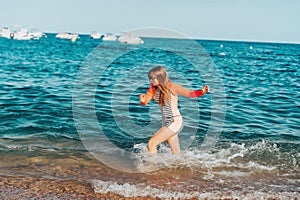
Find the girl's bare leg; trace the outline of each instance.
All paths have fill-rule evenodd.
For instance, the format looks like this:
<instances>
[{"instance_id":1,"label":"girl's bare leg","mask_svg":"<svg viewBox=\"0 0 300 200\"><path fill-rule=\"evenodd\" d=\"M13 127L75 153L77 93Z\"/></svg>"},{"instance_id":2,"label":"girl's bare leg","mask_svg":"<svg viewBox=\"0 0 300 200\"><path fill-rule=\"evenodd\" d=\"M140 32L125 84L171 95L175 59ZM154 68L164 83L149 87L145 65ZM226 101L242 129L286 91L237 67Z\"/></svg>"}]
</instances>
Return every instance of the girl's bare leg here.
<instances>
[{"instance_id":1,"label":"girl's bare leg","mask_svg":"<svg viewBox=\"0 0 300 200\"><path fill-rule=\"evenodd\" d=\"M157 145L161 143L166 141L173 136L177 135L176 133L166 127L163 127L155 133L150 139L148 143L148 152L151 153L157 153Z\"/></svg>"},{"instance_id":2,"label":"girl's bare leg","mask_svg":"<svg viewBox=\"0 0 300 200\"><path fill-rule=\"evenodd\" d=\"M175 136L170 137L167 141L170 147L173 154L180 154L180 147L179 143L178 134L173 135Z\"/></svg>"}]
</instances>

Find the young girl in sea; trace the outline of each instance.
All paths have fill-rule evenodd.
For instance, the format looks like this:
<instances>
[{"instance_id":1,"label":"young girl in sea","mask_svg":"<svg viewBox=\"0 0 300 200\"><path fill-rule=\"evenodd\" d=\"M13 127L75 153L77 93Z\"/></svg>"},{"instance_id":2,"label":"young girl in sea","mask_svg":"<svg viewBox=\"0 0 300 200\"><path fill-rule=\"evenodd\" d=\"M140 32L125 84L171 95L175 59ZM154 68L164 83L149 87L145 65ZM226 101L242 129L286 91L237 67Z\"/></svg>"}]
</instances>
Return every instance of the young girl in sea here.
<instances>
[{"instance_id":1,"label":"young girl in sea","mask_svg":"<svg viewBox=\"0 0 300 200\"><path fill-rule=\"evenodd\" d=\"M180 85L170 81L168 78L166 70L161 66L156 66L150 70L148 74L148 78L150 83L150 87L145 95L140 94L140 103L145 106L152 99L159 104L162 115L162 126L150 139L148 143L148 153L157 153L157 145L163 142L167 141L170 147L173 154L179 154L180 150L178 134L181 130L183 126L183 122L182 117L178 109L178 95L182 95L191 98L195 98L203 95L208 92L208 86L205 84L201 90L190 90L185 88Z\"/></svg>"}]
</instances>

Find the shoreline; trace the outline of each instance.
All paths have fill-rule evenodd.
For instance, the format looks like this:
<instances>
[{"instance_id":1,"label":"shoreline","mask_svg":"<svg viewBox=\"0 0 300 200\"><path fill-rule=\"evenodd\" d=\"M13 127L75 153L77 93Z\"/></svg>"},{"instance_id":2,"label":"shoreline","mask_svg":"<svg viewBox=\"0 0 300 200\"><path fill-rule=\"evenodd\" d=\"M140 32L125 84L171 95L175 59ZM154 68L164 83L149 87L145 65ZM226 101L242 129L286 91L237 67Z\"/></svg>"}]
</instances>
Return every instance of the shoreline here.
<instances>
[{"instance_id":1,"label":"shoreline","mask_svg":"<svg viewBox=\"0 0 300 200\"><path fill-rule=\"evenodd\" d=\"M188 199L192 200L197 199L220 199L224 200L239 199L258 199L256 198L271 199L300 199L300 193L297 189L293 190L288 189L284 190L271 190L267 188L256 189L255 180L264 180L264 184L268 185L272 184L265 174L258 173L256 177L251 176L244 181L240 178L222 180L218 178L206 180L203 173L196 173L199 177L191 181L195 175L191 169L163 169L154 173L134 174L125 173L113 170L93 159L85 154L75 154L62 155L53 158L53 154L46 154L37 156L27 155L23 152L22 155L11 155L7 152L1 156L6 162L0 164L0 199L29 199L33 198L42 199L114 199L132 200L177 199ZM191 187L184 188L187 184L191 184ZM222 171L222 169L215 169L215 171ZM201 172L205 169L198 168Z\"/></svg>"},{"instance_id":2,"label":"shoreline","mask_svg":"<svg viewBox=\"0 0 300 200\"><path fill-rule=\"evenodd\" d=\"M94 158L88 152L69 151L53 152L30 149L32 151L20 151L16 150L0 151L0 156L4 162L0 162L0 199L28 199L32 198L43 199L139 199L146 199L150 200L155 199L224 199L228 200L235 199L280 199L300 199L300 193L296 174L289 177L283 176L279 176L271 178L271 174L275 172L271 169L260 168L254 173L252 172L247 175L247 171L243 168L224 166L218 166L210 168L206 168L202 166L192 168L186 167L165 168L151 173L129 173L117 171L106 166ZM211 170L212 174L205 172ZM226 175L222 172L228 172Z\"/></svg>"},{"instance_id":3,"label":"shoreline","mask_svg":"<svg viewBox=\"0 0 300 200\"><path fill-rule=\"evenodd\" d=\"M152 200L165 199L163 198L146 196L146 197L135 196L131 197L126 197L122 195L112 192L102 193L98 193L94 191L91 183L78 180L57 180L49 178L31 177L19 176L15 177L9 176L0 176L0 197L4 199L11 200L32 198L36 199L72 199L83 200L87 199L92 200L101 199L120 200ZM203 193L191 198L178 198L181 199L187 199L192 200L201 199L205 200L216 199L224 200L245 199L243 198L252 199L265 199L269 200L290 199L296 199L300 198L300 194L296 192L270 193L245 193L241 191L242 196L235 194L226 194L219 191L213 191L210 193ZM179 199L177 198L171 198L174 199Z\"/></svg>"},{"instance_id":4,"label":"shoreline","mask_svg":"<svg viewBox=\"0 0 300 200\"><path fill-rule=\"evenodd\" d=\"M125 197L121 195L110 192L106 193L95 193L91 184L90 183L78 180L59 180L43 178L35 177L28 177L20 176L16 177L6 176L0 176L0 197L7 199L20 199L27 198L50 199L88 199L124 199L128 200L133 199L140 200L145 199L149 200L153 200L156 198L146 197Z\"/></svg>"}]
</instances>

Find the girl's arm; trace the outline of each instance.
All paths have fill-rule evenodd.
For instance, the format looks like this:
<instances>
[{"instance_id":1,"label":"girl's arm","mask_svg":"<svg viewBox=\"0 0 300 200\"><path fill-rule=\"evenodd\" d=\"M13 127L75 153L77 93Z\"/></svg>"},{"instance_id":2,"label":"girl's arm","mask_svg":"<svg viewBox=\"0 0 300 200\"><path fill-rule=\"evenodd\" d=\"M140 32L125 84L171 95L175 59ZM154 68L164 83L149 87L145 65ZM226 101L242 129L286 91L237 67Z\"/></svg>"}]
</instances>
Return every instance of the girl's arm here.
<instances>
[{"instance_id":1,"label":"girl's arm","mask_svg":"<svg viewBox=\"0 0 300 200\"><path fill-rule=\"evenodd\" d=\"M155 89L153 85L151 83L150 87L147 92L146 95L140 94L140 101L141 105L145 106L145 104L146 106L148 102L153 98L155 93Z\"/></svg>"},{"instance_id":2,"label":"girl's arm","mask_svg":"<svg viewBox=\"0 0 300 200\"><path fill-rule=\"evenodd\" d=\"M169 86L172 93L174 93L178 95L179 94L185 96L185 97L194 98L201 96L207 93L208 91L208 86L206 85L205 84L201 90L190 90L185 88L178 84L171 82L170 81L170 86Z\"/></svg>"}]
</instances>

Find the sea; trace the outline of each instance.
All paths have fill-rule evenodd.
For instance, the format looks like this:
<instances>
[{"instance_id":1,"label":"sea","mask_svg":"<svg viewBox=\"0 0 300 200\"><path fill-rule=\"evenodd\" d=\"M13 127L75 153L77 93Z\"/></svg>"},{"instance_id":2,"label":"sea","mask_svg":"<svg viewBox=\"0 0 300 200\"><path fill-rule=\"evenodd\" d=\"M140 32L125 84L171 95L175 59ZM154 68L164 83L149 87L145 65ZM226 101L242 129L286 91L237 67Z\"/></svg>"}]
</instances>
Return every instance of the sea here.
<instances>
[{"instance_id":1,"label":"sea","mask_svg":"<svg viewBox=\"0 0 300 200\"><path fill-rule=\"evenodd\" d=\"M122 44L117 41L105 41L90 38L87 34L74 41L55 38L55 34L50 34L38 40L22 41L0 38L0 176L17 177L35 177L56 180L74 180L89 184L95 193L113 193L129 198L188 199L300 199L300 44L295 44L231 41L158 38L145 37L143 45ZM207 84L211 90L206 94L197 98L190 98L179 96L179 108L184 121L184 127L178 135L181 148L180 155L173 155L167 143L159 144L157 154L147 154L147 142L161 127L161 115L159 107L153 100L146 106L140 105L139 94L145 94L149 88L148 71L156 65L164 65L170 80L192 90L200 89Z\"/></svg>"}]
</instances>

